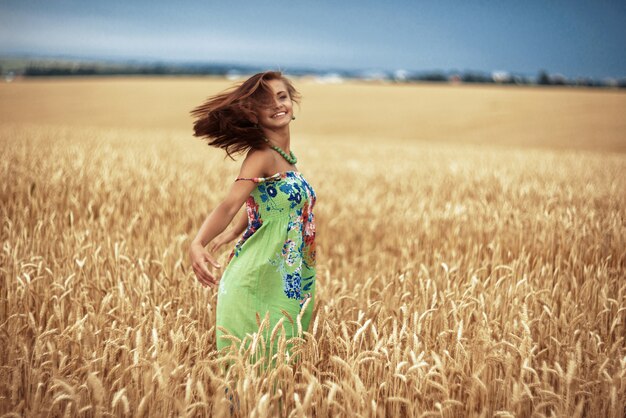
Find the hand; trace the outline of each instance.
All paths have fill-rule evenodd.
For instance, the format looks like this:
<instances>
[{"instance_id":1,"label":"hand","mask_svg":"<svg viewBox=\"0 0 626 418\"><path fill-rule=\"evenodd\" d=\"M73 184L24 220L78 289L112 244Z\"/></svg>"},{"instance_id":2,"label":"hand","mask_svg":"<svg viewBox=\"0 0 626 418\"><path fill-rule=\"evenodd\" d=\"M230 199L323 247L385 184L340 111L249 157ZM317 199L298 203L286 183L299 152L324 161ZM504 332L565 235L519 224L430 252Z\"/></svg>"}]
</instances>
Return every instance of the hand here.
<instances>
[{"instance_id":1,"label":"hand","mask_svg":"<svg viewBox=\"0 0 626 418\"><path fill-rule=\"evenodd\" d=\"M225 244L226 244L232 241L235 237L230 233L225 232L214 238L214 239L210 245L210 250L212 253L216 253L219 248Z\"/></svg>"},{"instance_id":2,"label":"hand","mask_svg":"<svg viewBox=\"0 0 626 418\"><path fill-rule=\"evenodd\" d=\"M197 279L203 286L212 286L216 285L218 281L208 268L207 266L207 262L217 268L221 268L221 266L213 257L210 253L206 251L202 245L198 243L192 243L189 250L189 254L192 261L192 266Z\"/></svg>"}]
</instances>

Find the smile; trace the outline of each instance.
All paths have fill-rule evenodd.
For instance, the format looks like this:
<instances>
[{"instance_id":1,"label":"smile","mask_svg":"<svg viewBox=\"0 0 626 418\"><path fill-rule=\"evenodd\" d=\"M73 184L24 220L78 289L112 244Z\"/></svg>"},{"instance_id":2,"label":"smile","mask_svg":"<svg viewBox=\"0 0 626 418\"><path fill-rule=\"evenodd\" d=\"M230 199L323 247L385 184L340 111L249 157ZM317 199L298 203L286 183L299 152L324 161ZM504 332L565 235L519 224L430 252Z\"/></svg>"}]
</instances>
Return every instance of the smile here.
<instances>
[{"instance_id":1,"label":"smile","mask_svg":"<svg viewBox=\"0 0 626 418\"><path fill-rule=\"evenodd\" d=\"M278 118L286 115L286 112L282 111L282 112L277 113L272 116L272 118Z\"/></svg>"}]
</instances>

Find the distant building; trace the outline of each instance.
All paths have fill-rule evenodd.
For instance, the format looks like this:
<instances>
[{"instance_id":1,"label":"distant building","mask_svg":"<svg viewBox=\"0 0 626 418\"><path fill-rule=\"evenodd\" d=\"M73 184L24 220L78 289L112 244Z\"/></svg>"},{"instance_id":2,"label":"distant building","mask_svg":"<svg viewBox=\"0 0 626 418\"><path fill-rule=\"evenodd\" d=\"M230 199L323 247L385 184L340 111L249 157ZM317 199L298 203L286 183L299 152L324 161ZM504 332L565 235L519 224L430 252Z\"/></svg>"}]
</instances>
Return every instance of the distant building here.
<instances>
[{"instance_id":1,"label":"distant building","mask_svg":"<svg viewBox=\"0 0 626 418\"><path fill-rule=\"evenodd\" d=\"M567 84L567 80L565 76L563 74L557 73L556 74L550 75L550 78L551 84L559 85L563 85Z\"/></svg>"},{"instance_id":2,"label":"distant building","mask_svg":"<svg viewBox=\"0 0 626 418\"><path fill-rule=\"evenodd\" d=\"M510 74L508 72L504 71L493 71L491 75L493 82L498 83L510 83L512 79Z\"/></svg>"},{"instance_id":3,"label":"distant building","mask_svg":"<svg viewBox=\"0 0 626 418\"><path fill-rule=\"evenodd\" d=\"M388 74L382 71L370 70L364 70L366 71L361 71L357 73L357 78L358 78L365 81L383 81L383 82L388 80Z\"/></svg>"},{"instance_id":4,"label":"distant building","mask_svg":"<svg viewBox=\"0 0 626 418\"><path fill-rule=\"evenodd\" d=\"M237 80L243 77L241 73L239 71L235 70L228 70L225 75L228 80Z\"/></svg>"},{"instance_id":5,"label":"distant building","mask_svg":"<svg viewBox=\"0 0 626 418\"><path fill-rule=\"evenodd\" d=\"M401 69L399 69L393 72L393 78L397 81L406 81L407 79L409 74L407 70Z\"/></svg>"},{"instance_id":6,"label":"distant building","mask_svg":"<svg viewBox=\"0 0 626 418\"><path fill-rule=\"evenodd\" d=\"M318 75L315 79L317 83L324 84L336 84L343 83L344 81L343 77L339 74L330 72L332 73L321 74L323 75Z\"/></svg>"}]
</instances>

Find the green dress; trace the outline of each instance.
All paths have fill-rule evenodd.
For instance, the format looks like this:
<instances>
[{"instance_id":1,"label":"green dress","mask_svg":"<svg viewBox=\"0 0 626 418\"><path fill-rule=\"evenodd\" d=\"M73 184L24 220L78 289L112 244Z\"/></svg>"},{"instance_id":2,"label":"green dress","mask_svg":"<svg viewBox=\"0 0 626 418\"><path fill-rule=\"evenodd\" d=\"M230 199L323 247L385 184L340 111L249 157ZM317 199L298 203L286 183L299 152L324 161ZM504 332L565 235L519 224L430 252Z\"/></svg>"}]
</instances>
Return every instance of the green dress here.
<instances>
[{"instance_id":1,"label":"green dress","mask_svg":"<svg viewBox=\"0 0 626 418\"><path fill-rule=\"evenodd\" d=\"M219 283L216 312L216 338L218 351L228 347L232 344L251 343L253 334L262 335L265 349L269 351L271 334L281 318L286 340L298 336L297 318L299 314L303 332L308 329L313 310L315 293L315 223L313 209L316 197L313 189L299 171L283 171L268 177L238 178L234 181L253 181L257 184L246 201L248 220L247 228L230 253L227 264ZM267 313L269 317L269 326L259 333L259 318L262 322ZM278 327L271 352L276 353L278 349L278 337L283 331ZM289 352L290 346L285 346L285 352ZM306 309L302 310L307 299ZM271 354L267 351L261 355Z\"/></svg>"}]
</instances>

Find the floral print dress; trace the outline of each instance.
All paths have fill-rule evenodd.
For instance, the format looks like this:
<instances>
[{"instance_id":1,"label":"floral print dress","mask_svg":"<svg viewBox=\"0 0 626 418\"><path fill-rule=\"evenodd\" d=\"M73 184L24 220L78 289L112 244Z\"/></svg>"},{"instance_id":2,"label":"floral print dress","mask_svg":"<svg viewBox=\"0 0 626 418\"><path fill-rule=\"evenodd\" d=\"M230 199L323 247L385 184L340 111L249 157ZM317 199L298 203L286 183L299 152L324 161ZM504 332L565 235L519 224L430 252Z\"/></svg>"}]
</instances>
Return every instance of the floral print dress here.
<instances>
[{"instance_id":1,"label":"floral print dress","mask_svg":"<svg viewBox=\"0 0 626 418\"><path fill-rule=\"evenodd\" d=\"M248 220L247 228L230 253L225 270L219 283L216 312L216 335L218 350L230 346L232 338L222 338L226 332L240 340L258 331L257 314L262 320L269 311L269 330L265 336L265 343L269 345L269 335L282 316L287 339L297 335L298 329L296 320L307 300L311 299L301 317L302 330L306 331L312 315L315 292L316 261L315 246L315 221L313 212L316 196L312 187L298 171L283 171L269 177L239 178L235 180L252 181L257 184L246 201Z\"/></svg>"}]
</instances>

